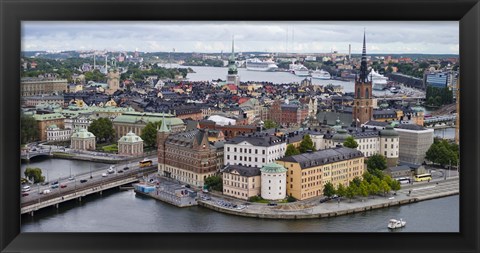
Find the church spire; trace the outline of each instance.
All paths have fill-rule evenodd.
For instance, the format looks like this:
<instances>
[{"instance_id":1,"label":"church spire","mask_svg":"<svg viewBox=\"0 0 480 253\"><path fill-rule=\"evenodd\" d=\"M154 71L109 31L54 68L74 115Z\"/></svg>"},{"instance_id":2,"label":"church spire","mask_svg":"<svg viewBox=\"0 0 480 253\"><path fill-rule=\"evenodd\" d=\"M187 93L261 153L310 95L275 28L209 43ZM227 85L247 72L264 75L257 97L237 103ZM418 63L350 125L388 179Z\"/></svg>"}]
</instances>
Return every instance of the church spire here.
<instances>
[{"instance_id":1,"label":"church spire","mask_svg":"<svg viewBox=\"0 0 480 253\"><path fill-rule=\"evenodd\" d=\"M160 129L159 132L170 132L170 131L167 126L167 123L165 119L165 113L163 113L163 116Z\"/></svg>"},{"instance_id":2,"label":"church spire","mask_svg":"<svg viewBox=\"0 0 480 253\"><path fill-rule=\"evenodd\" d=\"M228 62L229 62L229 66L228 73L230 75L236 75L238 73L237 68L235 62L234 44L234 38L232 34L232 52Z\"/></svg>"},{"instance_id":3,"label":"church spire","mask_svg":"<svg viewBox=\"0 0 480 253\"><path fill-rule=\"evenodd\" d=\"M364 32L363 45L361 63L360 70L359 81L363 83L369 82L368 81L368 75L367 64L366 45L366 40L365 29Z\"/></svg>"}]
</instances>

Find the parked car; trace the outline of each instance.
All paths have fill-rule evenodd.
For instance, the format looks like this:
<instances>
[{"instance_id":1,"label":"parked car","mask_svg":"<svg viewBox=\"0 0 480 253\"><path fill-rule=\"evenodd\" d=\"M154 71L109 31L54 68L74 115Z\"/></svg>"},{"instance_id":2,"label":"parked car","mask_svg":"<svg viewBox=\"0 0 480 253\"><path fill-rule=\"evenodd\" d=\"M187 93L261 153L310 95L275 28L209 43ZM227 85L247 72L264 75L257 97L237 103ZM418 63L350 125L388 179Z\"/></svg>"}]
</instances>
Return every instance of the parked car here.
<instances>
[{"instance_id":1,"label":"parked car","mask_svg":"<svg viewBox=\"0 0 480 253\"><path fill-rule=\"evenodd\" d=\"M26 185L28 186L23 186L22 188L22 192L25 192L30 191L30 186Z\"/></svg>"},{"instance_id":2,"label":"parked car","mask_svg":"<svg viewBox=\"0 0 480 253\"><path fill-rule=\"evenodd\" d=\"M61 183L60 188L66 188L68 186L66 184L62 184Z\"/></svg>"},{"instance_id":3,"label":"parked car","mask_svg":"<svg viewBox=\"0 0 480 253\"><path fill-rule=\"evenodd\" d=\"M22 197L28 196L30 194L26 192L23 192L22 195Z\"/></svg>"},{"instance_id":4,"label":"parked car","mask_svg":"<svg viewBox=\"0 0 480 253\"><path fill-rule=\"evenodd\" d=\"M107 173L102 173L102 177L107 177L108 176Z\"/></svg>"},{"instance_id":5,"label":"parked car","mask_svg":"<svg viewBox=\"0 0 480 253\"><path fill-rule=\"evenodd\" d=\"M49 194L51 191L47 189L42 192L44 194Z\"/></svg>"},{"instance_id":6,"label":"parked car","mask_svg":"<svg viewBox=\"0 0 480 253\"><path fill-rule=\"evenodd\" d=\"M267 206L277 206L277 203L271 202L267 204L269 205Z\"/></svg>"},{"instance_id":7,"label":"parked car","mask_svg":"<svg viewBox=\"0 0 480 253\"><path fill-rule=\"evenodd\" d=\"M59 187L58 181L57 184L53 184L52 183L51 188L54 189Z\"/></svg>"},{"instance_id":8,"label":"parked car","mask_svg":"<svg viewBox=\"0 0 480 253\"><path fill-rule=\"evenodd\" d=\"M49 184L49 182L42 182L41 185L44 186Z\"/></svg>"},{"instance_id":9,"label":"parked car","mask_svg":"<svg viewBox=\"0 0 480 253\"><path fill-rule=\"evenodd\" d=\"M79 183L84 183L88 181L89 180L83 179L79 181L81 182Z\"/></svg>"},{"instance_id":10,"label":"parked car","mask_svg":"<svg viewBox=\"0 0 480 253\"><path fill-rule=\"evenodd\" d=\"M129 167L124 167L123 170L125 171L129 169Z\"/></svg>"},{"instance_id":11,"label":"parked car","mask_svg":"<svg viewBox=\"0 0 480 253\"><path fill-rule=\"evenodd\" d=\"M321 199L320 198L320 203L323 203L328 201L331 199L329 197L325 197Z\"/></svg>"},{"instance_id":12,"label":"parked car","mask_svg":"<svg viewBox=\"0 0 480 253\"><path fill-rule=\"evenodd\" d=\"M121 170L117 171L117 173L124 173L122 172L124 171Z\"/></svg>"}]
</instances>

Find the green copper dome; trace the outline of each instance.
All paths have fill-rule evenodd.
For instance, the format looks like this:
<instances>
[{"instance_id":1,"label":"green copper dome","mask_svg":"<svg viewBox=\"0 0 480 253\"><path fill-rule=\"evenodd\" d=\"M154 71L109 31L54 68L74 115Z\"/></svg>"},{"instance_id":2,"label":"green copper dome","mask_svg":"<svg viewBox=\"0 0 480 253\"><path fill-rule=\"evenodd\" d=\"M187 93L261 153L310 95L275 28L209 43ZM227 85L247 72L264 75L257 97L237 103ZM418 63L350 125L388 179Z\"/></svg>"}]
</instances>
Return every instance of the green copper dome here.
<instances>
[{"instance_id":1,"label":"green copper dome","mask_svg":"<svg viewBox=\"0 0 480 253\"><path fill-rule=\"evenodd\" d=\"M261 172L268 173L284 173L288 170L281 165L276 163L271 163L264 165L260 170Z\"/></svg>"},{"instance_id":2,"label":"green copper dome","mask_svg":"<svg viewBox=\"0 0 480 253\"><path fill-rule=\"evenodd\" d=\"M397 132L394 130L393 126L389 125L388 125L384 128L386 129L381 130L380 133L381 136L399 136Z\"/></svg>"},{"instance_id":3,"label":"green copper dome","mask_svg":"<svg viewBox=\"0 0 480 253\"><path fill-rule=\"evenodd\" d=\"M347 133L348 132L344 129L339 129L336 134L333 135L332 139L333 141L342 142L342 143L349 137L351 137L351 135Z\"/></svg>"}]
</instances>

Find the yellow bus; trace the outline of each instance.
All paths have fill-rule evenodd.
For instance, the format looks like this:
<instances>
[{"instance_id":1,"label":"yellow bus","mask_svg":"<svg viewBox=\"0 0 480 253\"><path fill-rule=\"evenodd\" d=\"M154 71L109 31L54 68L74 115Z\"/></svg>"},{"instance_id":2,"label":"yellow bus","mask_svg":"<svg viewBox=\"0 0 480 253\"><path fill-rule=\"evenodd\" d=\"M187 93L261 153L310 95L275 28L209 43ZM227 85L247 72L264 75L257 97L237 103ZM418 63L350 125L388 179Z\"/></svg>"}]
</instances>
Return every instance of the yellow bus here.
<instances>
[{"instance_id":1,"label":"yellow bus","mask_svg":"<svg viewBox=\"0 0 480 253\"><path fill-rule=\"evenodd\" d=\"M152 160L146 159L143 160L139 162L139 167L145 167L152 166Z\"/></svg>"},{"instance_id":2,"label":"yellow bus","mask_svg":"<svg viewBox=\"0 0 480 253\"><path fill-rule=\"evenodd\" d=\"M424 174L415 175L414 177L414 181L418 182L423 181L430 181L432 178L430 173L426 173Z\"/></svg>"}]
</instances>

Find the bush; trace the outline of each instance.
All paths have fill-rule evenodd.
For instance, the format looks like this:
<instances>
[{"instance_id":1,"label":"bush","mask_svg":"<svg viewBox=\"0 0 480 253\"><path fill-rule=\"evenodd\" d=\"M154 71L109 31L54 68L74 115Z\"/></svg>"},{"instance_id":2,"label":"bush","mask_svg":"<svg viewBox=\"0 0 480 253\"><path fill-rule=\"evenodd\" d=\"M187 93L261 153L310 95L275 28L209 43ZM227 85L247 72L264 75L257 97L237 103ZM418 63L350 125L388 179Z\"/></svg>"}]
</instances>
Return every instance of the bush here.
<instances>
[{"instance_id":1,"label":"bush","mask_svg":"<svg viewBox=\"0 0 480 253\"><path fill-rule=\"evenodd\" d=\"M287 198L287 202L294 202L297 200L292 196L288 196Z\"/></svg>"}]
</instances>

